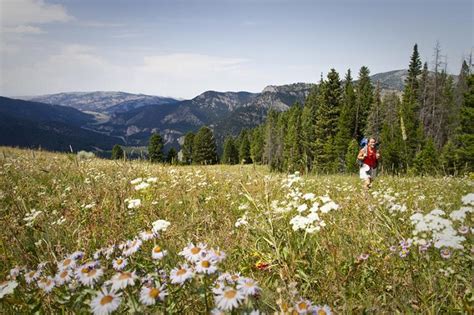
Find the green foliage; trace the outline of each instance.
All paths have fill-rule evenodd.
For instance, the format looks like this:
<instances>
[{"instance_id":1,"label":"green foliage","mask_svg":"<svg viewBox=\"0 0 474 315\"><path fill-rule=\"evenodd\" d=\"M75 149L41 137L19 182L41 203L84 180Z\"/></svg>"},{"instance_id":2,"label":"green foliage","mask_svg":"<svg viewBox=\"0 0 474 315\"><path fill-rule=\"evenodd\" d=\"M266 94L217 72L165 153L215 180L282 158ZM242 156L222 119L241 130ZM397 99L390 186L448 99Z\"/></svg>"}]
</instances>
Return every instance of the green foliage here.
<instances>
[{"instance_id":1,"label":"green foliage","mask_svg":"<svg viewBox=\"0 0 474 315\"><path fill-rule=\"evenodd\" d=\"M302 156L302 143L301 120L302 106L297 102L296 104L292 106L288 112L289 117L287 130L284 141L284 157L287 165L286 169L291 172L299 171L303 165Z\"/></svg>"},{"instance_id":2,"label":"green foliage","mask_svg":"<svg viewBox=\"0 0 474 315\"><path fill-rule=\"evenodd\" d=\"M182 149L182 155L183 163L187 164L191 164L193 161L193 152L194 140L195 134L191 132L188 132L185 136L183 145L181 149Z\"/></svg>"},{"instance_id":3,"label":"green foliage","mask_svg":"<svg viewBox=\"0 0 474 315\"><path fill-rule=\"evenodd\" d=\"M239 142L239 162L240 162L244 164L248 164L252 163L251 152L251 146L249 136L249 131L244 129L240 134L238 144Z\"/></svg>"},{"instance_id":4,"label":"green foliage","mask_svg":"<svg viewBox=\"0 0 474 315\"><path fill-rule=\"evenodd\" d=\"M365 135L368 137L375 137L375 139L379 140L381 134L382 126L384 119L383 114L383 109L381 97L381 90L380 85L377 85L375 92L374 99L374 103L373 103L368 117L367 124L365 131Z\"/></svg>"},{"instance_id":5,"label":"green foliage","mask_svg":"<svg viewBox=\"0 0 474 315\"><path fill-rule=\"evenodd\" d=\"M458 151L453 141L449 140L443 147L441 151L440 158L440 166L445 174L448 175L456 175L458 171L459 165Z\"/></svg>"},{"instance_id":6,"label":"green foliage","mask_svg":"<svg viewBox=\"0 0 474 315\"><path fill-rule=\"evenodd\" d=\"M355 139L360 140L362 137L367 125L367 121L368 117L374 98L373 91L373 87L369 76L370 74L368 67L364 66L359 70L359 75L358 82L356 86L356 111L355 124L353 136Z\"/></svg>"},{"instance_id":7,"label":"green foliage","mask_svg":"<svg viewBox=\"0 0 474 315\"><path fill-rule=\"evenodd\" d=\"M414 160L414 172L419 175L423 175L436 174L439 170L439 154L436 149L434 142L432 138L428 138L425 143L421 151L417 153L417 154Z\"/></svg>"},{"instance_id":8,"label":"green foliage","mask_svg":"<svg viewBox=\"0 0 474 315\"><path fill-rule=\"evenodd\" d=\"M200 164L209 165L217 163L217 149L215 140L214 135L211 129L206 126L202 126L194 137L193 152L193 163Z\"/></svg>"},{"instance_id":9,"label":"green foliage","mask_svg":"<svg viewBox=\"0 0 474 315\"><path fill-rule=\"evenodd\" d=\"M224 144L223 155L221 161L222 163L227 164L237 164L239 161L239 156L238 151L235 145L234 140L232 136L228 136L225 140Z\"/></svg>"},{"instance_id":10,"label":"green foliage","mask_svg":"<svg viewBox=\"0 0 474 315\"><path fill-rule=\"evenodd\" d=\"M120 159L124 159L124 151L120 145L116 144L113 148L112 150L111 159L116 160Z\"/></svg>"},{"instance_id":11,"label":"green foliage","mask_svg":"<svg viewBox=\"0 0 474 315\"><path fill-rule=\"evenodd\" d=\"M252 134L251 149L250 147L252 161L259 164L262 162L263 154L264 147L265 143L264 133L265 129L265 125L261 125L254 129L253 130Z\"/></svg>"},{"instance_id":12,"label":"green foliage","mask_svg":"<svg viewBox=\"0 0 474 315\"><path fill-rule=\"evenodd\" d=\"M359 145L357 141L358 140L352 139L349 143L346 151L345 160L345 172L350 173L354 173L358 171L357 158L357 157L359 150Z\"/></svg>"},{"instance_id":13,"label":"green foliage","mask_svg":"<svg viewBox=\"0 0 474 315\"><path fill-rule=\"evenodd\" d=\"M459 157L460 168L466 172L470 172L474 171L474 100L474 75L470 75L467 81L468 87L460 113L460 124L457 138L458 148L457 152Z\"/></svg>"},{"instance_id":14,"label":"green foliage","mask_svg":"<svg viewBox=\"0 0 474 315\"><path fill-rule=\"evenodd\" d=\"M301 140L302 150L302 160L305 166L306 172L310 172L313 167L315 152L316 130L317 113L318 93L319 93L318 86L315 86L311 91L307 98L302 111L301 118L301 130L302 136Z\"/></svg>"},{"instance_id":15,"label":"green foliage","mask_svg":"<svg viewBox=\"0 0 474 315\"><path fill-rule=\"evenodd\" d=\"M178 153L174 147L171 147L167 153L166 162L172 164L177 164L178 160Z\"/></svg>"},{"instance_id":16,"label":"green foliage","mask_svg":"<svg viewBox=\"0 0 474 315\"><path fill-rule=\"evenodd\" d=\"M162 137L159 134L155 133L150 137L148 148L148 152L149 160L153 163L159 162L163 162L164 156L163 152L163 148L164 146Z\"/></svg>"}]
</instances>

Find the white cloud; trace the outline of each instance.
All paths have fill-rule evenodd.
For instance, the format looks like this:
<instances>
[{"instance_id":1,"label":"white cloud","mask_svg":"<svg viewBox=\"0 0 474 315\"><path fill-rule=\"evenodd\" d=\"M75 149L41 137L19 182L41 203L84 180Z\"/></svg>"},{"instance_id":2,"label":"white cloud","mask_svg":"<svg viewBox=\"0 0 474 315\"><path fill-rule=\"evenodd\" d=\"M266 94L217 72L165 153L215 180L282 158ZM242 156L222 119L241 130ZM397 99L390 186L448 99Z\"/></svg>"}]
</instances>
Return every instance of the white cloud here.
<instances>
[{"instance_id":1,"label":"white cloud","mask_svg":"<svg viewBox=\"0 0 474 315\"><path fill-rule=\"evenodd\" d=\"M16 26L34 24L40 24L54 22L66 22L74 19L66 11L65 7L59 4L48 4L41 0L2 0L0 4L1 8L1 22L2 26Z\"/></svg>"},{"instance_id":2,"label":"white cloud","mask_svg":"<svg viewBox=\"0 0 474 315\"><path fill-rule=\"evenodd\" d=\"M3 32L7 33L24 34L40 34L45 32L38 27L37 27L29 25L18 25L20 26L8 27L4 27L0 30Z\"/></svg>"}]
</instances>

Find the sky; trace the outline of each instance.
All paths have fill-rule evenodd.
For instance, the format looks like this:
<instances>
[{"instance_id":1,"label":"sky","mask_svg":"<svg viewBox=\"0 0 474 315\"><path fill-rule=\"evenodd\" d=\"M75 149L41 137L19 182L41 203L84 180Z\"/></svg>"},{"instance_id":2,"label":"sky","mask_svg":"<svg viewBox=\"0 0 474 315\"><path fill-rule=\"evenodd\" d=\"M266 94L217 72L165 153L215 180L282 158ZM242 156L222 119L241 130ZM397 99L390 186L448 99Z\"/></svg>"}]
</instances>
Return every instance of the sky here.
<instances>
[{"instance_id":1,"label":"sky","mask_svg":"<svg viewBox=\"0 0 474 315\"><path fill-rule=\"evenodd\" d=\"M448 73L458 74L462 60L473 51L474 9L472 0L400 0L343 1L275 0L172 0L166 1L119 0L0 0L0 96L25 96L77 91L121 91L182 98L192 98L207 90L260 92L266 85L278 85L299 82L316 82L332 68L336 69L342 77L349 68L355 76L362 65L368 66L372 74L393 70L407 68L413 45L417 42L422 60L431 64L435 44L439 40L442 56L446 56Z\"/></svg>"}]
</instances>

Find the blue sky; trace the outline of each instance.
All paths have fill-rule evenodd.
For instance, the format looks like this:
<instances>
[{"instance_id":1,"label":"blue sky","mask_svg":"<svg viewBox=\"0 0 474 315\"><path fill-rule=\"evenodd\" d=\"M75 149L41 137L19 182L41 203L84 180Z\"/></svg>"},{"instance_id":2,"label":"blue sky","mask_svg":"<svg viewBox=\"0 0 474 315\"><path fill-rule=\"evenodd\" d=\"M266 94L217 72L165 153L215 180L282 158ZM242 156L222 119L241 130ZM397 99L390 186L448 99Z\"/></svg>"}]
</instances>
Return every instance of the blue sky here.
<instances>
[{"instance_id":1,"label":"blue sky","mask_svg":"<svg viewBox=\"0 0 474 315\"><path fill-rule=\"evenodd\" d=\"M342 74L350 67L355 74L362 65L367 65L373 73L406 68L414 42L418 43L423 61L431 61L435 42L440 41L443 56L447 56L448 72L457 73L464 57L468 56L473 47L473 1L417 1L336 1L258 0L236 1L223 0L179 1L68 0L64 1L14 0L0 0L1 15L0 50L0 95L32 95L71 91L119 90L128 92L188 98L193 97L207 90L260 92L266 85L300 82L317 82L321 74L333 67Z\"/></svg>"}]
</instances>

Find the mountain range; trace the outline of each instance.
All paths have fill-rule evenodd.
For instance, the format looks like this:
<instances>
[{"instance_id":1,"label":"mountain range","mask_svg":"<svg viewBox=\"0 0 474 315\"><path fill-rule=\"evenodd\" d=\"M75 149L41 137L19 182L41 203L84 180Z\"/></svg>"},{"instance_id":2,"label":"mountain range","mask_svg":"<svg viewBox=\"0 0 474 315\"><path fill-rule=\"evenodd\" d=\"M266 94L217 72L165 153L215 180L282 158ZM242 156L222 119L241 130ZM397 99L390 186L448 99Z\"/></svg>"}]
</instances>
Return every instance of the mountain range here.
<instances>
[{"instance_id":1,"label":"mountain range","mask_svg":"<svg viewBox=\"0 0 474 315\"><path fill-rule=\"evenodd\" d=\"M207 91L189 100L179 100L174 98L121 92L75 92L26 97L21 100L0 97L0 110L2 125L0 129L0 144L36 147L40 145L45 149L62 151L69 150L69 143L77 150L109 150L116 143L129 146L145 146L151 134L158 131L164 138L165 146L178 148L187 132L197 130L203 125L211 126L214 130L218 144L222 143L225 136L229 134L236 135L244 128L251 128L263 123L269 110L285 111L296 102L304 103L314 85L307 82L276 86L271 85L264 88L261 93ZM371 77L373 84L379 83L383 93L390 91L400 92L403 88L403 83L407 73L406 69L376 74Z\"/></svg>"}]
</instances>

